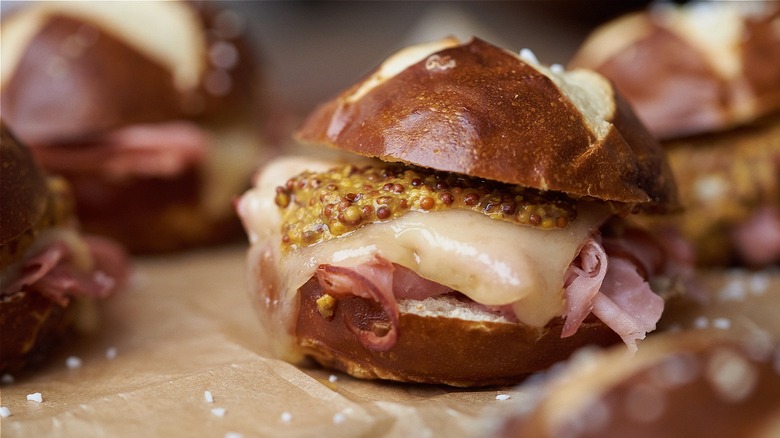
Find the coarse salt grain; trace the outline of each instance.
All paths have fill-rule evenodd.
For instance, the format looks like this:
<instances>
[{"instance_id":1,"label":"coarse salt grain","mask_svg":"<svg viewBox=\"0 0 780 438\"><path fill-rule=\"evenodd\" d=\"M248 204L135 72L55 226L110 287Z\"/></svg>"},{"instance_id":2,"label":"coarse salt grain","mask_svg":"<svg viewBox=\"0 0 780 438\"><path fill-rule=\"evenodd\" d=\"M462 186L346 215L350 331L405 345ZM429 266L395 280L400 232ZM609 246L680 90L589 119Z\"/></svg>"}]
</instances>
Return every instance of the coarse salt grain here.
<instances>
[{"instance_id":1,"label":"coarse salt grain","mask_svg":"<svg viewBox=\"0 0 780 438\"><path fill-rule=\"evenodd\" d=\"M71 369L75 369L81 367L82 363L81 359L75 356L71 356L66 359L66 364L67 368Z\"/></svg>"},{"instance_id":2,"label":"coarse salt grain","mask_svg":"<svg viewBox=\"0 0 780 438\"><path fill-rule=\"evenodd\" d=\"M565 67L564 69L563 65L559 64L555 63L557 64L552 64L550 67L551 72L555 73L556 74L560 74L565 72Z\"/></svg>"},{"instance_id":3,"label":"coarse salt grain","mask_svg":"<svg viewBox=\"0 0 780 438\"><path fill-rule=\"evenodd\" d=\"M519 55L522 60L536 64L539 64L539 62L533 51L527 48L524 48L520 50Z\"/></svg>"},{"instance_id":4,"label":"coarse salt grain","mask_svg":"<svg viewBox=\"0 0 780 438\"><path fill-rule=\"evenodd\" d=\"M712 324L713 327L719 329L723 329L725 330L730 328L731 327L731 323L730 319L721 317L722 318L717 318L713 319Z\"/></svg>"},{"instance_id":5,"label":"coarse salt grain","mask_svg":"<svg viewBox=\"0 0 780 438\"><path fill-rule=\"evenodd\" d=\"M43 400L42 395L40 392L35 392L37 393L28 394L26 397L28 401L33 401L38 403L42 403Z\"/></svg>"},{"instance_id":6,"label":"coarse salt grain","mask_svg":"<svg viewBox=\"0 0 780 438\"><path fill-rule=\"evenodd\" d=\"M330 375L328 379L329 382L331 383L335 383L338 379L339 378L335 375Z\"/></svg>"},{"instance_id":7,"label":"coarse salt grain","mask_svg":"<svg viewBox=\"0 0 780 438\"><path fill-rule=\"evenodd\" d=\"M111 347L107 349L105 355L107 359L111 360L115 358L116 358L118 351L115 347Z\"/></svg>"},{"instance_id":8,"label":"coarse salt grain","mask_svg":"<svg viewBox=\"0 0 780 438\"><path fill-rule=\"evenodd\" d=\"M5 418L11 416L11 412L10 409L4 406L0 407L0 417Z\"/></svg>"},{"instance_id":9,"label":"coarse salt grain","mask_svg":"<svg viewBox=\"0 0 780 438\"><path fill-rule=\"evenodd\" d=\"M709 322L708 318L704 316L701 316L696 318L693 322L693 327L699 329L704 329L708 327L709 326Z\"/></svg>"},{"instance_id":10,"label":"coarse salt grain","mask_svg":"<svg viewBox=\"0 0 780 438\"><path fill-rule=\"evenodd\" d=\"M229 432L227 433L226 433L224 438L243 438L243 435L239 433L233 432Z\"/></svg>"},{"instance_id":11,"label":"coarse salt grain","mask_svg":"<svg viewBox=\"0 0 780 438\"><path fill-rule=\"evenodd\" d=\"M281 414L280 419L284 422L290 422L292 419L292 415L290 412L286 411Z\"/></svg>"},{"instance_id":12,"label":"coarse salt grain","mask_svg":"<svg viewBox=\"0 0 780 438\"><path fill-rule=\"evenodd\" d=\"M208 390L204 391L204 398L206 402L211 403L214 401L212 393Z\"/></svg>"},{"instance_id":13,"label":"coarse salt grain","mask_svg":"<svg viewBox=\"0 0 780 438\"><path fill-rule=\"evenodd\" d=\"M220 417L224 417L226 412L226 409L224 408L213 408L212 407L211 412L214 416Z\"/></svg>"},{"instance_id":14,"label":"coarse salt grain","mask_svg":"<svg viewBox=\"0 0 780 438\"><path fill-rule=\"evenodd\" d=\"M749 282L751 294L752 293L755 295L760 295L764 294L767 290L769 286L769 275L762 273L756 273L751 277Z\"/></svg>"},{"instance_id":15,"label":"coarse salt grain","mask_svg":"<svg viewBox=\"0 0 780 438\"><path fill-rule=\"evenodd\" d=\"M339 413L334 414L333 419L333 424L339 424L343 423L346 419L346 415L341 412L337 412Z\"/></svg>"},{"instance_id":16,"label":"coarse salt grain","mask_svg":"<svg viewBox=\"0 0 780 438\"><path fill-rule=\"evenodd\" d=\"M511 396L507 394L500 394L496 396L496 400L502 400L500 401L508 400L512 397Z\"/></svg>"}]
</instances>

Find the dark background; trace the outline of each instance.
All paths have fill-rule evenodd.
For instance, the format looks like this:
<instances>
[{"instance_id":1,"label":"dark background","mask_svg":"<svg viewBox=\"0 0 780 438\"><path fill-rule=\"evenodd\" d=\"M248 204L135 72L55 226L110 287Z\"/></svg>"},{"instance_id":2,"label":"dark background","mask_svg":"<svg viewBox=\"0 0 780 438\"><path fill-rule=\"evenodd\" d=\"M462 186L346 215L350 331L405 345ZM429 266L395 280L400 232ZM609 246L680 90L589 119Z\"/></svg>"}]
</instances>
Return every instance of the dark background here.
<instances>
[{"instance_id":1,"label":"dark background","mask_svg":"<svg viewBox=\"0 0 780 438\"><path fill-rule=\"evenodd\" d=\"M480 2L345 1L335 2L266 1L256 2L242 1L222 2L241 13L263 59L267 84L275 106L299 117L318 103L357 81L392 53L410 44L438 39L452 34L464 41L474 35L513 51L529 47L543 63L566 63L587 34L597 25L622 13L644 7L648 2L643 0L589 1L540 1Z\"/></svg>"}]
</instances>

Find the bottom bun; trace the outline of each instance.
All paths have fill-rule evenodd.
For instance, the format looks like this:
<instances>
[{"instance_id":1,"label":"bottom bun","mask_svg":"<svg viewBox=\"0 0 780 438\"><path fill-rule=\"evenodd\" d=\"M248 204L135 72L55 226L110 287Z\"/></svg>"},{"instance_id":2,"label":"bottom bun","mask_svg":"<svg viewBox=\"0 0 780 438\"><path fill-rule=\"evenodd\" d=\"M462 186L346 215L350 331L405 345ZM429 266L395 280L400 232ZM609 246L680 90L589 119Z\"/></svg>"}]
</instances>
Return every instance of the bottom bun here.
<instances>
[{"instance_id":1,"label":"bottom bun","mask_svg":"<svg viewBox=\"0 0 780 438\"><path fill-rule=\"evenodd\" d=\"M513 322L490 312L476 308L473 302L462 301L452 295L420 300L398 300L400 313L397 342L388 351L377 351L364 347L348 326L347 320L373 321L384 318L383 310L372 301L357 297L340 299L327 319L319 312L317 301L324 293L314 278L299 290L299 310L295 335L303 353L325 367L340 370L359 378L378 379L448 385L462 387L513 384L568 357L574 350L589 344L604 346L619 342L620 338L597 318L587 319L573 337L560 338L563 320L559 317L541 329Z\"/></svg>"},{"instance_id":2,"label":"bottom bun","mask_svg":"<svg viewBox=\"0 0 780 438\"><path fill-rule=\"evenodd\" d=\"M31 367L39 363L70 334L74 315L72 302L68 305L64 306L38 293L24 289L9 296L0 297L0 326L3 332L0 338L0 373L13 372Z\"/></svg>"}]
</instances>

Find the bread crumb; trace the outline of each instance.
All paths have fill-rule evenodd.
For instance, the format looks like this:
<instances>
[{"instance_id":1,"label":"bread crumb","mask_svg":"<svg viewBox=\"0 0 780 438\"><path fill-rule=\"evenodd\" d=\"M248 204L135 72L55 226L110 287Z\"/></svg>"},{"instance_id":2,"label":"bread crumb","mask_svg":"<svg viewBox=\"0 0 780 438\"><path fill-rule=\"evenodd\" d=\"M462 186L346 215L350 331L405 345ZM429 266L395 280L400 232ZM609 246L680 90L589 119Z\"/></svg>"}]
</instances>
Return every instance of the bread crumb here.
<instances>
[{"instance_id":1,"label":"bread crumb","mask_svg":"<svg viewBox=\"0 0 780 438\"><path fill-rule=\"evenodd\" d=\"M214 399L212 394L209 390L205 390L207 391L204 391L204 398L207 403L213 403Z\"/></svg>"},{"instance_id":2,"label":"bread crumb","mask_svg":"<svg viewBox=\"0 0 780 438\"><path fill-rule=\"evenodd\" d=\"M292 415L290 412L286 411L282 413L280 417L281 421L288 423L292 420Z\"/></svg>"},{"instance_id":3,"label":"bread crumb","mask_svg":"<svg viewBox=\"0 0 780 438\"><path fill-rule=\"evenodd\" d=\"M118 352L116 347L111 347L107 349L105 355L107 359L112 360L116 358Z\"/></svg>"},{"instance_id":4,"label":"bread crumb","mask_svg":"<svg viewBox=\"0 0 780 438\"><path fill-rule=\"evenodd\" d=\"M75 356L69 356L65 361L67 368L72 369L80 368L82 364L82 362L80 358Z\"/></svg>"},{"instance_id":5,"label":"bread crumb","mask_svg":"<svg viewBox=\"0 0 780 438\"><path fill-rule=\"evenodd\" d=\"M26 397L28 401L33 401L37 403L42 403L43 400L42 395L40 392L35 392L37 393L28 394Z\"/></svg>"},{"instance_id":6,"label":"bread crumb","mask_svg":"<svg viewBox=\"0 0 780 438\"><path fill-rule=\"evenodd\" d=\"M512 397L510 395L506 394L500 394L496 396L496 400L498 400L503 401L508 400Z\"/></svg>"},{"instance_id":7,"label":"bread crumb","mask_svg":"<svg viewBox=\"0 0 780 438\"><path fill-rule=\"evenodd\" d=\"M226 409L224 408L218 407L220 408L213 408L211 409L211 413L215 416L220 417L224 417L226 413Z\"/></svg>"},{"instance_id":8,"label":"bread crumb","mask_svg":"<svg viewBox=\"0 0 780 438\"><path fill-rule=\"evenodd\" d=\"M0 417L5 418L11 416L11 412L10 409L4 406L0 407Z\"/></svg>"}]
</instances>

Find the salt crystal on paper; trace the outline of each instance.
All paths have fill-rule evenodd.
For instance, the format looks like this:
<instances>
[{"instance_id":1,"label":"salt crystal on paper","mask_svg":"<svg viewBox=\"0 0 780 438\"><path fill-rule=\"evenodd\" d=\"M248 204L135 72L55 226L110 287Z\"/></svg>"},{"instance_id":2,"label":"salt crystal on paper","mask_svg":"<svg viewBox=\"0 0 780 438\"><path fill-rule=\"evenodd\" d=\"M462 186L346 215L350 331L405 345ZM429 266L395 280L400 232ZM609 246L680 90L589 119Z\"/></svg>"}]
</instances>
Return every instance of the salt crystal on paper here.
<instances>
[{"instance_id":1,"label":"salt crystal on paper","mask_svg":"<svg viewBox=\"0 0 780 438\"><path fill-rule=\"evenodd\" d=\"M717 318L713 319L712 324L713 327L719 329L723 329L725 330L730 328L731 326L731 321L730 319L721 317L722 318Z\"/></svg>"},{"instance_id":2,"label":"salt crystal on paper","mask_svg":"<svg viewBox=\"0 0 780 438\"><path fill-rule=\"evenodd\" d=\"M224 417L226 412L226 409L224 408L212 408L211 411L212 414L218 417Z\"/></svg>"},{"instance_id":3,"label":"salt crystal on paper","mask_svg":"<svg viewBox=\"0 0 780 438\"><path fill-rule=\"evenodd\" d=\"M331 383L335 383L338 379L339 378L335 375L330 375L328 379L329 382Z\"/></svg>"},{"instance_id":4,"label":"salt crystal on paper","mask_svg":"<svg viewBox=\"0 0 780 438\"><path fill-rule=\"evenodd\" d=\"M511 396L507 394L500 394L496 396L496 400L498 400L502 401L507 400L511 398Z\"/></svg>"},{"instance_id":5,"label":"salt crystal on paper","mask_svg":"<svg viewBox=\"0 0 780 438\"><path fill-rule=\"evenodd\" d=\"M81 359L75 356L71 356L66 359L66 364L67 368L71 369L75 369L81 367L82 363Z\"/></svg>"},{"instance_id":6,"label":"salt crystal on paper","mask_svg":"<svg viewBox=\"0 0 780 438\"><path fill-rule=\"evenodd\" d=\"M280 419L284 422L290 422L292 419L292 415L290 412L286 411L281 414Z\"/></svg>"},{"instance_id":7,"label":"salt crystal on paper","mask_svg":"<svg viewBox=\"0 0 780 438\"><path fill-rule=\"evenodd\" d=\"M9 417L11 414L11 413L10 409L4 406L3 406L1 407L0 408L0 417L5 418Z\"/></svg>"},{"instance_id":8,"label":"salt crystal on paper","mask_svg":"<svg viewBox=\"0 0 780 438\"><path fill-rule=\"evenodd\" d=\"M118 352L116 348L115 347L111 347L107 349L105 355L107 359L112 360L115 358L116 358Z\"/></svg>"},{"instance_id":9,"label":"salt crystal on paper","mask_svg":"<svg viewBox=\"0 0 780 438\"><path fill-rule=\"evenodd\" d=\"M212 393L208 390L204 391L204 398L206 402L211 403L214 401Z\"/></svg>"},{"instance_id":10,"label":"salt crystal on paper","mask_svg":"<svg viewBox=\"0 0 780 438\"><path fill-rule=\"evenodd\" d=\"M343 423L346 419L346 415L341 412L337 412L339 413L334 414L333 419L333 424L339 424Z\"/></svg>"},{"instance_id":11,"label":"salt crystal on paper","mask_svg":"<svg viewBox=\"0 0 780 438\"><path fill-rule=\"evenodd\" d=\"M243 438L243 435L239 433L233 432L229 432L225 434L224 438Z\"/></svg>"},{"instance_id":12,"label":"salt crystal on paper","mask_svg":"<svg viewBox=\"0 0 780 438\"><path fill-rule=\"evenodd\" d=\"M40 392L35 392L37 393L28 394L26 397L28 401L33 401L38 403L42 403L43 400L42 395Z\"/></svg>"}]
</instances>

